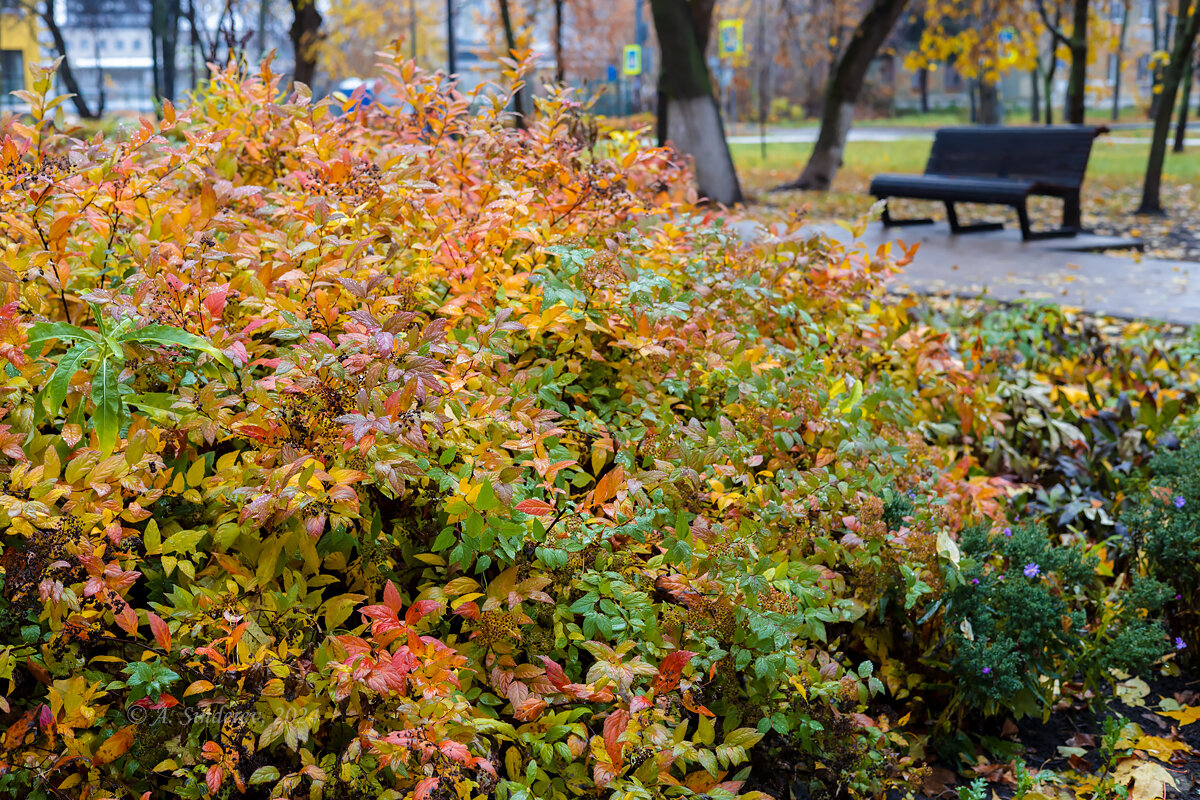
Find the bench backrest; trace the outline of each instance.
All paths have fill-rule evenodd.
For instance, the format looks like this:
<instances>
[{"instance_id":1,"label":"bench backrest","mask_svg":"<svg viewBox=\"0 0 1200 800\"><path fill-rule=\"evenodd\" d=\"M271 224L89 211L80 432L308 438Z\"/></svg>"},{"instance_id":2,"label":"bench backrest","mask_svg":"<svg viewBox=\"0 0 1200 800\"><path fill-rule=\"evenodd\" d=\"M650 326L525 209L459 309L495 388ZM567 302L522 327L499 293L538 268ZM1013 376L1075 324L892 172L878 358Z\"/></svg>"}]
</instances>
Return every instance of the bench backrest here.
<instances>
[{"instance_id":1,"label":"bench backrest","mask_svg":"<svg viewBox=\"0 0 1200 800\"><path fill-rule=\"evenodd\" d=\"M1106 129L1091 126L1017 127L991 126L974 126L938 129L925 172L928 174L973 177L997 177L1030 180L1062 187L1079 187L1082 183L1094 139Z\"/></svg>"}]
</instances>

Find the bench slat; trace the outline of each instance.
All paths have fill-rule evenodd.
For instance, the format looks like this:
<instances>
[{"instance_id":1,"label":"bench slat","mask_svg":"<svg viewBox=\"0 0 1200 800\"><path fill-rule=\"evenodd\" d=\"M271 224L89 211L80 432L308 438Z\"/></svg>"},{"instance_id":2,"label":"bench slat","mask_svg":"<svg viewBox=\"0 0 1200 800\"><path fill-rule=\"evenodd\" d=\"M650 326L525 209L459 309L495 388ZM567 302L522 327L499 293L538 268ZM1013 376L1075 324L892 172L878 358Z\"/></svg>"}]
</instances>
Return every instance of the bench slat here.
<instances>
[{"instance_id":1,"label":"bench slat","mask_svg":"<svg viewBox=\"0 0 1200 800\"><path fill-rule=\"evenodd\" d=\"M996 178L957 177L937 175L896 175L879 175L872 181L870 192L876 196L900 196L916 199L951 200L960 202L999 203L1006 204L1023 200L1035 186L1033 181Z\"/></svg>"}]
</instances>

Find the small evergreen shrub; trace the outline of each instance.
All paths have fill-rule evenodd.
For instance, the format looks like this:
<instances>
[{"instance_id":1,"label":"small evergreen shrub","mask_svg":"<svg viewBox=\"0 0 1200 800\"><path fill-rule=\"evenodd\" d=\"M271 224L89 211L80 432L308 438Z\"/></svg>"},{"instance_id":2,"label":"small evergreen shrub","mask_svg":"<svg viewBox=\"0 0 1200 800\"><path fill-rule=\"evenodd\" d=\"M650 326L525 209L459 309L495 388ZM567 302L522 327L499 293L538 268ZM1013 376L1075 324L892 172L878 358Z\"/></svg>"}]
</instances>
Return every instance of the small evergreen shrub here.
<instances>
[{"instance_id":1,"label":"small evergreen shrub","mask_svg":"<svg viewBox=\"0 0 1200 800\"><path fill-rule=\"evenodd\" d=\"M955 703L988 715L1010 712L1019 716L1041 711L1053 704L1062 683L1080 682L1086 687L1096 687L1108 682L1114 671L1134 672L1143 671L1166 652L1166 632L1154 615L1167 597L1167 589L1152 579L1136 580L1130 589L1108 591L1099 574L1100 560L1078 545L1064 545L1050 536L1042 523L1030 523L996 530L977 525L963 532L959 584L948 593L945 621L950 654L948 666L955 679Z\"/></svg>"}]
</instances>

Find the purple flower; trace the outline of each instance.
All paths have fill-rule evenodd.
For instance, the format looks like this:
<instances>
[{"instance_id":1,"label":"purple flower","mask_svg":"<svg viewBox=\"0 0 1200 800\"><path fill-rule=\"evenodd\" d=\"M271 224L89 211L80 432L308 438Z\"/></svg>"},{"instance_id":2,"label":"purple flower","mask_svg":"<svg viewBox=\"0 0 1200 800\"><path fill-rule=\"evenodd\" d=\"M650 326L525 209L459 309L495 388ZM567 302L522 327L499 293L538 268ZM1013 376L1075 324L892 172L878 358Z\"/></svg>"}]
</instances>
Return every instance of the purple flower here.
<instances>
[{"instance_id":1,"label":"purple flower","mask_svg":"<svg viewBox=\"0 0 1200 800\"><path fill-rule=\"evenodd\" d=\"M982 671L984 675L990 674L991 672L991 668L989 667L984 667Z\"/></svg>"},{"instance_id":2,"label":"purple flower","mask_svg":"<svg viewBox=\"0 0 1200 800\"><path fill-rule=\"evenodd\" d=\"M1181 651L1187 647L1186 643L1181 639L1183 638L1176 637L1175 642L1174 641L1176 651Z\"/></svg>"},{"instance_id":3,"label":"purple flower","mask_svg":"<svg viewBox=\"0 0 1200 800\"><path fill-rule=\"evenodd\" d=\"M1011 537L1012 533L1011 528L1007 527L1003 530L1003 534L1007 537Z\"/></svg>"},{"instance_id":4,"label":"purple flower","mask_svg":"<svg viewBox=\"0 0 1200 800\"><path fill-rule=\"evenodd\" d=\"M1025 576L1032 579L1040 575L1041 571L1039 565L1031 562L1024 567L1023 571Z\"/></svg>"},{"instance_id":5,"label":"purple flower","mask_svg":"<svg viewBox=\"0 0 1200 800\"><path fill-rule=\"evenodd\" d=\"M1180 509L1183 508L1186 502L1185 498L1181 496L1176 496L1174 499L1174 503L1175 507Z\"/></svg>"},{"instance_id":6,"label":"purple flower","mask_svg":"<svg viewBox=\"0 0 1200 800\"><path fill-rule=\"evenodd\" d=\"M973 586L974 585L978 585L981 581L977 578L973 578L971 582Z\"/></svg>"}]
</instances>

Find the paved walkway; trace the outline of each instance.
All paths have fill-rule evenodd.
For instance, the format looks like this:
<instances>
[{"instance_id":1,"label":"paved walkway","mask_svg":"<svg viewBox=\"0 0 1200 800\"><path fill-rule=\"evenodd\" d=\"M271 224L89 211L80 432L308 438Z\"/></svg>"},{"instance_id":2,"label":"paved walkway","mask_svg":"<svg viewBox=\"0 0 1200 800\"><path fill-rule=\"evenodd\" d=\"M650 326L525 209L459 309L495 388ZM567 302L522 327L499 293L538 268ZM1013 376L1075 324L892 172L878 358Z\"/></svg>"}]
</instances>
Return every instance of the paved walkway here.
<instances>
[{"instance_id":1,"label":"paved walkway","mask_svg":"<svg viewBox=\"0 0 1200 800\"><path fill-rule=\"evenodd\" d=\"M922 292L946 292L962 296L987 295L1004 301L1042 299L1104 315L1127 318L1146 318L1181 324L1200 324L1200 263L1151 259L1072 250L1088 242L1069 239L1022 242L1015 225L1002 231L952 235L945 224L891 228L873 222L861 240L872 250L882 243L901 240L908 244L921 243L915 258L893 282L896 289ZM837 225L813 226L843 242L851 235Z\"/></svg>"},{"instance_id":2,"label":"paved walkway","mask_svg":"<svg viewBox=\"0 0 1200 800\"><path fill-rule=\"evenodd\" d=\"M920 245L913 261L891 281L894 290L976 297L985 295L1002 301L1043 300L1084 309L1089 312L1123 318L1144 318L1185 325L1200 324L1200 263L1162 260L1082 251L1076 248L1106 244L1102 236L1022 242L1016 225L1001 231L951 235L946 224L889 228L873 222L860 240L873 252L881 244L894 241ZM848 231L834 224L817 224L811 228L843 243L853 239ZM744 218L734 224L744 238L755 238L758 223Z\"/></svg>"}]
</instances>

